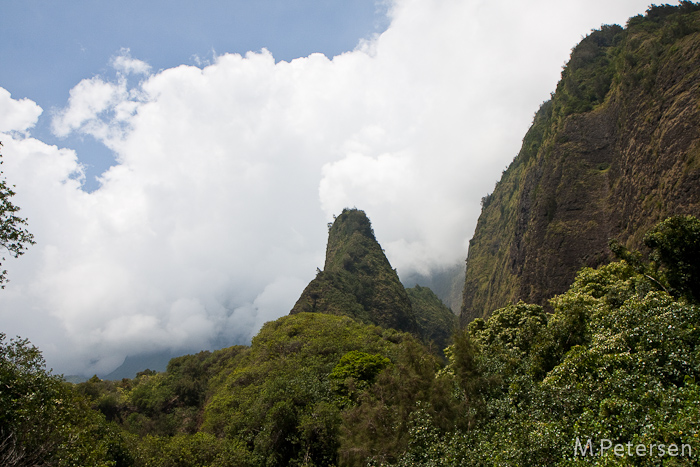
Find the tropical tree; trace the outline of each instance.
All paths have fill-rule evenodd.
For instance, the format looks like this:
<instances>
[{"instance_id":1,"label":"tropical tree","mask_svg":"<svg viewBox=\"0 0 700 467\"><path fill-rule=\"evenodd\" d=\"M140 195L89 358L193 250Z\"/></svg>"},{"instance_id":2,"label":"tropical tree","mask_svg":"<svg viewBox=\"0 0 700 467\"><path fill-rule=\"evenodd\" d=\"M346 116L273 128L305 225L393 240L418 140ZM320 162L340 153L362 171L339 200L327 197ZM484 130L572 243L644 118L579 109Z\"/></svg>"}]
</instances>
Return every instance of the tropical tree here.
<instances>
[{"instance_id":1,"label":"tropical tree","mask_svg":"<svg viewBox=\"0 0 700 467\"><path fill-rule=\"evenodd\" d=\"M14 185L9 185L3 176L3 172L0 169L0 250L8 252L12 256L17 257L23 254L27 247L35 243L33 235L26 228L27 220L17 215L20 208L11 203L10 198L15 195ZM0 287L4 288L7 281L7 270L0 270ZM4 256L1 261L5 261Z\"/></svg>"},{"instance_id":2,"label":"tropical tree","mask_svg":"<svg viewBox=\"0 0 700 467\"><path fill-rule=\"evenodd\" d=\"M41 352L26 339L6 339L5 333L0 333L0 463L3 467L46 466L66 467L70 466L123 467L131 465L130 457L123 447L121 436L110 427L99 413L90 409L85 400L76 393L69 384L47 370Z\"/></svg>"},{"instance_id":3,"label":"tropical tree","mask_svg":"<svg viewBox=\"0 0 700 467\"><path fill-rule=\"evenodd\" d=\"M683 216L679 215L671 217L661 222L645 235L644 242L652 250L651 259L661 266L671 287L678 293L696 301L700 301L700 220L690 215Z\"/></svg>"}]
</instances>

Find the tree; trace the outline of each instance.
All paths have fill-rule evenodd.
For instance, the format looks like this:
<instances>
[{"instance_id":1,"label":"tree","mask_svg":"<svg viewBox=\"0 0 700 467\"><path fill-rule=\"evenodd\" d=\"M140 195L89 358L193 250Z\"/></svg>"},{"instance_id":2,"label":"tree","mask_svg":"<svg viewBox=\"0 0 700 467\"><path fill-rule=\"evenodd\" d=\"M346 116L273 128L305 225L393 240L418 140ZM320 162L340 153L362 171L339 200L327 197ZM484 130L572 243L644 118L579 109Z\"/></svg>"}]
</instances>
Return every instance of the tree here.
<instances>
[{"instance_id":1,"label":"tree","mask_svg":"<svg viewBox=\"0 0 700 467\"><path fill-rule=\"evenodd\" d=\"M668 281L676 292L700 302L700 220L690 215L684 216L679 215L668 218L657 225L645 235L644 240L645 245L652 249L651 259L661 265Z\"/></svg>"},{"instance_id":2,"label":"tree","mask_svg":"<svg viewBox=\"0 0 700 467\"><path fill-rule=\"evenodd\" d=\"M125 467L132 464L129 453L125 451L122 437L99 413L90 409L86 400L58 375L47 369L41 352L26 339L17 338L7 340L5 334L0 332L0 464L4 467L32 467L36 466L57 467L89 466L102 467Z\"/></svg>"},{"instance_id":3,"label":"tree","mask_svg":"<svg viewBox=\"0 0 700 467\"><path fill-rule=\"evenodd\" d=\"M27 224L27 220L18 216L20 208L12 204L10 198L16 194L13 190L14 185L9 186L3 176L3 172L0 169L0 250L5 250L15 257L22 255L28 246L35 244L34 237L25 227ZM7 281L7 270L0 270L0 288L4 288ZM1 261L5 261L4 256Z\"/></svg>"}]
</instances>

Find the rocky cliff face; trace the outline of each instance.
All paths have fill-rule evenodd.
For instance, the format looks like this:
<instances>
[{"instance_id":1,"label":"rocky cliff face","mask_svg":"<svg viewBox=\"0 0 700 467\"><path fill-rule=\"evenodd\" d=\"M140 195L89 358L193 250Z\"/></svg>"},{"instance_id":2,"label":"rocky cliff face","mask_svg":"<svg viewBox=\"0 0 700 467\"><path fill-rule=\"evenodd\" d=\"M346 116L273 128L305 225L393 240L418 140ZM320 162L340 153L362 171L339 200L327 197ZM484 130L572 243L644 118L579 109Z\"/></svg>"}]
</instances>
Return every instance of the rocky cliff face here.
<instances>
[{"instance_id":1,"label":"rocky cliff face","mask_svg":"<svg viewBox=\"0 0 700 467\"><path fill-rule=\"evenodd\" d=\"M699 6L685 1L679 7L663 6L650 8L645 16L632 17L624 30L618 26L606 26L585 38L574 50L551 101L545 102L537 113L520 152L491 193L483 199L483 208L468 253L461 324L488 315L494 310L519 300L545 305L550 296L564 292L580 267L601 265L612 258L607 245L609 238L616 238L629 248L642 249L642 235L658 221L672 214L700 214L700 15Z\"/></svg>"}]
</instances>

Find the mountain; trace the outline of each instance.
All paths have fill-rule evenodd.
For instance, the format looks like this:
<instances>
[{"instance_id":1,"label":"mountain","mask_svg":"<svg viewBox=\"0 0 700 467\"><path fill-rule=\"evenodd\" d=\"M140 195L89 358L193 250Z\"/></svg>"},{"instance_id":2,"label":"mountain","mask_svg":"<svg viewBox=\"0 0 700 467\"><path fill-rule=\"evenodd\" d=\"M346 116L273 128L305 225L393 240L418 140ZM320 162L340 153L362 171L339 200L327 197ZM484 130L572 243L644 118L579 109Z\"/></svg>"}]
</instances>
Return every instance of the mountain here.
<instances>
[{"instance_id":1,"label":"mountain","mask_svg":"<svg viewBox=\"0 0 700 467\"><path fill-rule=\"evenodd\" d=\"M651 6L645 15L631 18L624 29L614 24L592 32L574 48L553 96L540 107L517 155L491 193L482 199L482 210L468 254L460 321L463 325L508 304L523 301L546 306L549 298L566 290L581 267L595 267L612 260L608 239L615 238L629 249L643 249L642 235L660 220L673 214L700 214L700 72L700 5L683 1L679 6Z\"/></svg>"},{"instance_id":2,"label":"mountain","mask_svg":"<svg viewBox=\"0 0 700 467\"><path fill-rule=\"evenodd\" d=\"M462 304L462 293L465 277L465 265L461 260L458 264L433 270L427 274L422 274L418 272L402 273L400 278L404 286L408 289L417 285L430 288L440 300L452 310L455 315L459 315Z\"/></svg>"},{"instance_id":3,"label":"mountain","mask_svg":"<svg viewBox=\"0 0 700 467\"><path fill-rule=\"evenodd\" d=\"M417 285L406 290L409 298L420 328L423 341L427 343L434 343L437 350L441 351L449 345L451 337L457 326L458 322L457 316L440 299L430 288Z\"/></svg>"},{"instance_id":4,"label":"mountain","mask_svg":"<svg viewBox=\"0 0 700 467\"><path fill-rule=\"evenodd\" d=\"M420 330L408 296L395 271L391 266L375 237L369 220L363 210L345 209L335 220L329 230L324 270L319 272L305 289L289 314L312 312L349 316L361 322L399 330L419 335Z\"/></svg>"},{"instance_id":5,"label":"mountain","mask_svg":"<svg viewBox=\"0 0 700 467\"><path fill-rule=\"evenodd\" d=\"M132 356L127 356L122 364L110 373L101 377L108 380L120 380L123 378L135 378L138 373L146 370L150 370L159 372L165 370L168 364L171 359L181 355L168 351Z\"/></svg>"}]
</instances>

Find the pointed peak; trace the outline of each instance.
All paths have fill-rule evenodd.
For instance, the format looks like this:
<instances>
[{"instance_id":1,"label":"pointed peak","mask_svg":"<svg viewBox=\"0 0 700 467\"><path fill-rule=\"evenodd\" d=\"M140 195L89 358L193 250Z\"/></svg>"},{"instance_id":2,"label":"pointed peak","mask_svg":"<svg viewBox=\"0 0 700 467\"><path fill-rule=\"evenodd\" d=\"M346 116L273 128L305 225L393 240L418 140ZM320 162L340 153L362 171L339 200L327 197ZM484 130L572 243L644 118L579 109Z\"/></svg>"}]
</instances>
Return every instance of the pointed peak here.
<instances>
[{"instance_id":1,"label":"pointed peak","mask_svg":"<svg viewBox=\"0 0 700 467\"><path fill-rule=\"evenodd\" d=\"M329 229L329 234L324 271L320 271L306 288L290 313L315 312L346 315L363 322L376 324L380 326L418 334L419 328L408 296L395 271L391 266L375 237L369 220L364 211L356 209L344 209Z\"/></svg>"},{"instance_id":2,"label":"pointed peak","mask_svg":"<svg viewBox=\"0 0 700 467\"><path fill-rule=\"evenodd\" d=\"M345 270L352 272L362 270L366 273L374 274L377 267L391 269L390 265L374 235L370 220L363 210L345 208L335 220L329 231L324 271L328 272Z\"/></svg>"},{"instance_id":3,"label":"pointed peak","mask_svg":"<svg viewBox=\"0 0 700 467\"><path fill-rule=\"evenodd\" d=\"M343 239L348 238L357 232L364 236L376 241L370 221L365 212L356 208L345 208L340 215L336 217L329 231L329 242L333 239Z\"/></svg>"}]
</instances>

